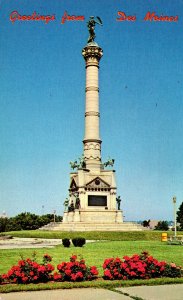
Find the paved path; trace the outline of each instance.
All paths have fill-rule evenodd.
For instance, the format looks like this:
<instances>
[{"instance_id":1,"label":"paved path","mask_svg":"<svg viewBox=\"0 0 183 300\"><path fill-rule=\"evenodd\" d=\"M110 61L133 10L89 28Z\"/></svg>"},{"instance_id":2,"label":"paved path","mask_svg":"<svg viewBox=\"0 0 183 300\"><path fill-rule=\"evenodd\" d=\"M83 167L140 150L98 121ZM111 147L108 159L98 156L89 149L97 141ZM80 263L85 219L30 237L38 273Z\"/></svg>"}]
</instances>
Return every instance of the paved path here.
<instances>
[{"instance_id":1,"label":"paved path","mask_svg":"<svg viewBox=\"0 0 183 300\"><path fill-rule=\"evenodd\" d=\"M170 285L150 286L144 286L125 288L120 288L116 290L118 290L124 292L122 293L127 293L131 296L137 296L145 300L183 300L183 284L178 284L174 285Z\"/></svg>"},{"instance_id":2,"label":"paved path","mask_svg":"<svg viewBox=\"0 0 183 300\"><path fill-rule=\"evenodd\" d=\"M0 293L0 300L102 300L132 300L131 296L134 297L138 297L144 300L183 300L183 284L178 284L176 285L172 285L150 286L144 286L124 288L118 288L114 292L109 290L103 289L93 288L71 289L53 290L30 292L21 292L5 294Z\"/></svg>"},{"instance_id":3,"label":"paved path","mask_svg":"<svg viewBox=\"0 0 183 300\"><path fill-rule=\"evenodd\" d=\"M50 239L32 238L21 238L15 237L11 239L4 239L0 238L0 249L8 249L25 248L52 248L58 245L62 245L62 239ZM97 242L97 240L86 240L86 243Z\"/></svg>"},{"instance_id":4,"label":"paved path","mask_svg":"<svg viewBox=\"0 0 183 300\"><path fill-rule=\"evenodd\" d=\"M75 289L66 289L50 291L25 292L20 292L8 294L0 294L0 300L129 300L130 298L121 294L104 289L84 288L80 289L79 288Z\"/></svg>"}]
</instances>

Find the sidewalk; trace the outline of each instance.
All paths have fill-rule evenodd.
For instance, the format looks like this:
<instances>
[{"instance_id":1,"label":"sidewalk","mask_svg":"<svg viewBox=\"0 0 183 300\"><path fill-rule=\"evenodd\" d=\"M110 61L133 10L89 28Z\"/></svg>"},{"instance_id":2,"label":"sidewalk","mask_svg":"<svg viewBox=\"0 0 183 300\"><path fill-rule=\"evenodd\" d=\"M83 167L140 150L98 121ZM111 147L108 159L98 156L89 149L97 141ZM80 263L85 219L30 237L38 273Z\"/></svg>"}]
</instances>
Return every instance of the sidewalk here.
<instances>
[{"instance_id":1,"label":"sidewalk","mask_svg":"<svg viewBox=\"0 0 183 300\"><path fill-rule=\"evenodd\" d=\"M132 299L128 297L120 294L119 293L110 291L105 289L84 288L80 289L79 288L75 289L70 289L54 290L52 291L48 290L44 291L28 292L21 292L6 294L0 294L0 300L130 300Z\"/></svg>"},{"instance_id":2,"label":"sidewalk","mask_svg":"<svg viewBox=\"0 0 183 300\"><path fill-rule=\"evenodd\" d=\"M183 284L178 284L176 285L172 285L150 286L144 286L124 288L119 288L114 291L103 289L94 288L70 289L51 290L31 292L21 292L4 294L0 293L0 300L82 300L128 300L132 300L131 296L140 298L144 300L183 300Z\"/></svg>"}]
</instances>

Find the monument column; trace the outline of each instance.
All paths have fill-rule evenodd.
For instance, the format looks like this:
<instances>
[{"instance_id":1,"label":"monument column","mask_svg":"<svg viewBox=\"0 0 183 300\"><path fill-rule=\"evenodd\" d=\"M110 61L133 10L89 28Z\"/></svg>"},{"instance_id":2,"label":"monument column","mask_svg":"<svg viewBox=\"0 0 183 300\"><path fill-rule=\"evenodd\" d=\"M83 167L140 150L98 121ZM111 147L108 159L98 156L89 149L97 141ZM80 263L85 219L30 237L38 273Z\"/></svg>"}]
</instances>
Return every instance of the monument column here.
<instances>
[{"instance_id":1,"label":"monument column","mask_svg":"<svg viewBox=\"0 0 183 300\"><path fill-rule=\"evenodd\" d=\"M86 45L86 47L82 50L82 54L85 60L86 64L86 86L85 90L86 94L85 113L85 136L83 141L84 147L84 159L86 164L86 168L92 171L99 171L101 168L101 145L100 132L100 128L99 97L99 87L98 80L99 62L103 54L103 50L93 41Z\"/></svg>"}]
</instances>

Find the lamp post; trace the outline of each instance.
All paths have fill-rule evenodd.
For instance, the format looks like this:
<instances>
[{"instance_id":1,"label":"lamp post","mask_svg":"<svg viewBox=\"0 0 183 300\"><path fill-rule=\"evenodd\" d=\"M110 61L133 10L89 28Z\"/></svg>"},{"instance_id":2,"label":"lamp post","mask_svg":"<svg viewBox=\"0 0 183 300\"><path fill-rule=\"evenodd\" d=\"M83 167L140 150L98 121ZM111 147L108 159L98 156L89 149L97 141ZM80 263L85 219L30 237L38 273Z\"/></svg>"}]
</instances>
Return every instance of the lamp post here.
<instances>
[{"instance_id":1,"label":"lamp post","mask_svg":"<svg viewBox=\"0 0 183 300\"><path fill-rule=\"evenodd\" d=\"M55 222L55 220L56 210L53 210L54 220L54 224Z\"/></svg>"},{"instance_id":2,"label":"lamp post","mask_svg":"<svg viewBox=\"0 0 183 300\"><path fill-rule=\"evenodd\" d=\"M44 215L44 205L42 205L42 215Z\"/></svg>"},{"instance_id":3,"label":"lamp post","mask_svg":"<svg viewBox=\"0 0 183 300\"><path fill-rule=\"evenodd\" d=\"M176 221L176 197L173 197L174 213L174 237L176 240L176 226L177 228Z\"/></svg>"}]
</instances>

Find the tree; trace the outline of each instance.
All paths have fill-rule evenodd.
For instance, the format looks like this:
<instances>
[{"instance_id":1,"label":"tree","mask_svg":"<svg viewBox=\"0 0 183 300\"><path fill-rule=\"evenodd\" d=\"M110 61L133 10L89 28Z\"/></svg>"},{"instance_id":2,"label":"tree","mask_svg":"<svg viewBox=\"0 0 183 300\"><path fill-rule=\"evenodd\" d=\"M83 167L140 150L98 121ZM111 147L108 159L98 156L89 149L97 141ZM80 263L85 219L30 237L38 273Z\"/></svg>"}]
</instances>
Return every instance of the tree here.
<instances>
[{"instance_id":1,"label":"tree","mask_svg":"<svg viewBox=\"0 0 183 300\"><path fill-rule=\"evenodd\" d=\"M22 213L16 216L15 219L16 224L20 226L21 230L31 230L38 229L39 227L39 216L36 215L29 212L25 212L23 213Z\"/></svg>"},{"instance_id":2,"label":"tree","mask_svg":"<svg viewBox=\"0 0 183 300\"><path fill-rule=\"evenodd\" d=\"M0 232L5 232L6 230L6 229L8 222L8 218L6 218L0 217Z\"/></svg>"},{"instance_id":3,"label":"tree","mask_svg":"<svg viewBox=\"0 0 183 300\"><path fill-rule=\"evenodd\" d=\"M54 221L54 215L52 214L48 214L40 216L39 217L39 227L41 227L49 223ZM57 222L61 222L63 218L62 216L55 215L55 221Z\"/></svg>"},{"instance_id":4,"label":"tree","mask_svg":"<svg viewBox=\"0 0 183 300\"><path fill-rule=\"evenodd\" d=\"M157 225L155 226L155 230L160 230L167 231L169 229L168 222L166 221L159 221Z\"/></svg>"},{"instance_id":5,"label":"tree","mask_svg":"<svg viewBox=\"0 0 183 300\"><path fill-rule=\"evenodd\" d=\"M177 212L177 222L181 223L180 224L180 227L182 231L183 229L183 202L182 202Z\"/></svg>"},{"instance_id":6,"label":"tree","mask_svg":"<svg viewBox=\"0 0 183 300\"><path fill-rule=\"evenodd\" d=\"M33 214L29 212L23 212L14 217L8 218L0 218L0 232L10 231L29 230L34 230L39 228L49 223L54 221L54 216L53 214L49 214L43 215L42 216ZM55 220L56 222L60 222L62 221L62 217L60 216L55 215Z\"/></svg>"},{"instance_id":7,"label":"tree","mask_svg":"<svg viewBox=\"0 0 183 300\"><path fill-rule=\"evenodd\" d=\"M143 227L149 227L150 222L150 218L149 220L144 220L142 223Z\"/></svg>"},{"instance_id":8,"label":"tree","mask_svg":"<svg viewBox=\"0 0 183 300\"><path fill-rule=\"evenodd\" d=\"M13 217L9 218L7 223L6 230L7 231L17 231L21 230L21 225L16 222L16 217Z\"/></svg>"}]
</instances>

